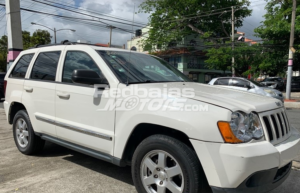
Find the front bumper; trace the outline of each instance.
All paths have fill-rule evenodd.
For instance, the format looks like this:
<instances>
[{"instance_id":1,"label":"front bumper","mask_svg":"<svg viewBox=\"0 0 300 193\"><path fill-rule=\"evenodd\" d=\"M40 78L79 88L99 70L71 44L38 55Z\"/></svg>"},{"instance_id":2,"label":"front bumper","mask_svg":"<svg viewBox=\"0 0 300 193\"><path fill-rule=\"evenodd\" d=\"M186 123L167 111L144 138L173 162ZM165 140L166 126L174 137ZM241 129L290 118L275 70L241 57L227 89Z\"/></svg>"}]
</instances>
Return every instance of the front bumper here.
<instances>
[{"instance_id":1,"label":"front bumper","mask_svg":"<svg viewBox=\"0 0 300 193\"><path fill-rule=\"evenodd\" d=\"M275 168L263 171L261 171L257 172L250 176L241 184L236 188L227 188L211 187L213 192L216 193L247 193L268 192L282 184L286 179L289 175L291 170L292 164L292 162L279 169Z\"/></svg>"},{"instance_id":2,"label":"front bumper","mask_svg":"<svg viewBox=\"0 0 300 193\"><path fill-rule=\"evenodd\" d=\"M231 144L206 142L195 140L190 140L195 149L205 172L209 184L215 192L223 192L227 190L231 190L235 192L250 190L257 193L273 189L282 183L288 177L288 172L278 180L275 183L273 180L276 175L276 172L285 167L298 155L300 148L300 135L298 131L291 127L291 136L286 140L281 143L274 146L270 142L266 141L252 143L238 144ZM253 187L249 187L245 185L248 179L249 179L258 172L271 171L270 177L263 179L258 183L254 183Z\"/></svg>"}]
</instances>

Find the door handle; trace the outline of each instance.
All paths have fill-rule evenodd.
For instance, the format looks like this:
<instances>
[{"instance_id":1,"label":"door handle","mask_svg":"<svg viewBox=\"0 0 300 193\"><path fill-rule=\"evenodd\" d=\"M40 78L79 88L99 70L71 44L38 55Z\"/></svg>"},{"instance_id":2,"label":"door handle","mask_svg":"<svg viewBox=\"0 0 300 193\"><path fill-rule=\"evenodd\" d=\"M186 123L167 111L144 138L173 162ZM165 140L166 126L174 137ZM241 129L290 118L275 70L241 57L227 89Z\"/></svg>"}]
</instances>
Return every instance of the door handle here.
<instances>
[{"instance_id":1,"label":"door handle","mask_svg":"<svg viewBox=\"0 0 300 193\"><path fill-rule=\"evenodd\" d=\"M61 98L69 99L70 98L70 94L59 92L57 92L57 96L59 96Z\"/></svg>"},{"instance_id":2,"label":"door handle","mask_svg":"<svg viewBox=\"0 0 300 193\"><path fill-rule=\"evenodd\" d=\"M28 92L33 92L33 88L25 86L24 85L24 90Z\"/></svg>"}]
</instances>

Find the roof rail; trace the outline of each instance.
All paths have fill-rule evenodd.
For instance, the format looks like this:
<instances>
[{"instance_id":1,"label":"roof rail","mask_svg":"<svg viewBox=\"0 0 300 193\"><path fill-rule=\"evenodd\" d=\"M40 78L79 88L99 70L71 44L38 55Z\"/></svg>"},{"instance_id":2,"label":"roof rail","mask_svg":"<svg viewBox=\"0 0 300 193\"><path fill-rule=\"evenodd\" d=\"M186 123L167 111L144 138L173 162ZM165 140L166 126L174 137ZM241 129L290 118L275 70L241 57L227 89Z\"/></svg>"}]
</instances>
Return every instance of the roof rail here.
<instances>
[{"instance_id":1,"label":"roof rail","mask_svg":"<svg viewBox=\"0 0 300 193\"><path fill-rule=\"evenodd\" d=\"M62 41L61 42L61 43L52 44L48 44L42 45L38 44L34 46L29 48L30 49L44 47L54 46L65 45L88 45L100 47L105 47L103 46L102 46L94 44L85 43L75 42L71 42L68 40L64 40Z\"/></svg>"}]
</instances>

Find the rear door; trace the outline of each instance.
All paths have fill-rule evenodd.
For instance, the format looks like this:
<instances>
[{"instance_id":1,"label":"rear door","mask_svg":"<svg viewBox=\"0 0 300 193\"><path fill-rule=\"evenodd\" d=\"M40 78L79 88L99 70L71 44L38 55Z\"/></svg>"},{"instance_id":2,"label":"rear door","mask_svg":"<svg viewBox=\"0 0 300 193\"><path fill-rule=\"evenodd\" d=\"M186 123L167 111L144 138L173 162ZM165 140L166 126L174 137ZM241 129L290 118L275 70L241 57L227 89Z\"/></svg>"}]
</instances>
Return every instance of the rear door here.
<instances>
[{"instance_id":1,"label":"rear door","mask_svg":"<svg viewBox=\"0 0 300 193\"><path fill-rule=\"evenodd\" d=\"M39 51L32 66L31 65L30 73L28 74L23 87L23 92L22 101L25 106L26 107L35 132L49 135L56 136L55 125L54 126L55 116L55 89L56 83L55 81L57 68L62 50L58 45L54 50L53 47L45 48Z\"/></svg>"}]
</instances>

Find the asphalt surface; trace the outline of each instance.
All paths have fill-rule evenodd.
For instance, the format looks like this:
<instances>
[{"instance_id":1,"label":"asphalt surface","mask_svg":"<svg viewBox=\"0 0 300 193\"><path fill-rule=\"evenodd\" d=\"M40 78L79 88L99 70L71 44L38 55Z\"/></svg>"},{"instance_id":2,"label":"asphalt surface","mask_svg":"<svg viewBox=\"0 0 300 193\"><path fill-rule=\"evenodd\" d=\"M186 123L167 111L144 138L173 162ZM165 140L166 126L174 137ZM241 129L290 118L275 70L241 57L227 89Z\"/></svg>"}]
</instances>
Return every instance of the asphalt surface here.
<instances>
[{"instance_id":1,"label":"asphalt surface","mask_svg":"<svg viewBox=\"0 0 300 193\"><path fill-rule=\"evenodd\" d=\"M6 121L4 111L2 108L2 103L0 103L0 193L19 192L60 193L70 192L79 193L83 192L96 193L136 193L131 177L131 171L130 167L122 168L114 165L73 151L51 143L47 143L44 149L39 155L31 156L27 156L20 153L17 149L14 143L11 127ZM292 170L291 174L287 180L279 187L270 193L292 193L299 192L300 186L300 171L296 170ZM288 110L288 115L292 124L300 131L300 110ZM300 154L297 160L300 160Z\"/></svg>"}]
</instances>

